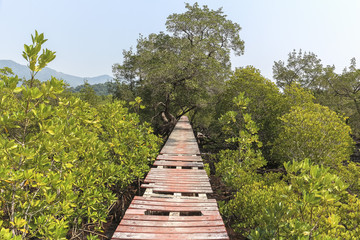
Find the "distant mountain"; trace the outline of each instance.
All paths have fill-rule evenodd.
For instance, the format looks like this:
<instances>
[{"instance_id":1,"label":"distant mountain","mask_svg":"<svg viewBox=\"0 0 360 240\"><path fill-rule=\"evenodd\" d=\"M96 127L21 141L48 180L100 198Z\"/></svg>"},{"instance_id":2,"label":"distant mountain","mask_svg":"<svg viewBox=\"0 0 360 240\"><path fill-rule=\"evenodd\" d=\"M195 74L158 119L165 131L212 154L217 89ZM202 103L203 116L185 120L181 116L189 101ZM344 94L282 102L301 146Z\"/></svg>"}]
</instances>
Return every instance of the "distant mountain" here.
<instances>
[{"instance_id":1,"label":"distant mountain","mask_svg":"<svg viewBox=\"0 0 360 240\"><path fill-rule=\"evenodd\" d=\"M75 87L80 85L84 83L84 80L87 80L89 84L93 85L94 84L104 83L112 79L112 77L108 75L103 75L95 77L80 77L71 75L56 71L56 70L46 67L36 75L36 78L40 80L41 81L45 81L51 79L51 75L52 76L58 79L61 79L68 83L71 87ZM8 67L12 69L15 75L17 75L21 78L25 77L27 79L31 78L30 77L30 72L27 66L19 64L13 61L9 60L0 60L0 68L7 67Z\"/></svg>"}]
</instances>

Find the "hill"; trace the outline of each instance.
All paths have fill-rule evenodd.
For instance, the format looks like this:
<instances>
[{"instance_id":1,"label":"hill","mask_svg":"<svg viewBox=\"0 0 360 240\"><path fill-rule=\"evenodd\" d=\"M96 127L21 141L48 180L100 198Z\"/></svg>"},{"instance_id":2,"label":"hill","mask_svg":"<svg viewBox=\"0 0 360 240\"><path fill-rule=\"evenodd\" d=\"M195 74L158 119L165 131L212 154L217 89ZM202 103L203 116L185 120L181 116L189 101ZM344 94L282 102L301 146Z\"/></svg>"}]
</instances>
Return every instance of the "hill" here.
<instances>
[{"instance_id":1,"label":"hill","mask_svg":"<svg viewBox=\"0 0 360 240\"><path fill-rule=\"evenodd\" d=\"M49 80L52 76L58 79L61 79L68 83L71 87L75 87L80 85L84 83L84 80L87 80L89 84L95 84L104 83L112 79L112 77L108 75L102 75L94 77L81 77L63 73L47 67L37 74L36 78L40 80L40 81L44 81ZM17 75L21 78L25 77L27 79L31 78L30 77L30 73L28 67L24 65L22 65L10 60L0 60L0 68L7 67L11 68L16 75Z\"/></svg>"}]
</instances>

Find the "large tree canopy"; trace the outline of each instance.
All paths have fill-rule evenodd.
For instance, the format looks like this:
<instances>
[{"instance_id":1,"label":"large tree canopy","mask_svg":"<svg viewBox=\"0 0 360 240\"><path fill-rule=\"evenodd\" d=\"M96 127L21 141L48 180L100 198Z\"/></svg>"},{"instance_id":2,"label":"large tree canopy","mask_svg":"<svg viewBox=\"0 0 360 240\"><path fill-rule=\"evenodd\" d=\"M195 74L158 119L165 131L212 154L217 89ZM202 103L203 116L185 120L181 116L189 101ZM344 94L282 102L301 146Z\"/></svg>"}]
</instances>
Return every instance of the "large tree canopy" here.
<instances>
[{"instance_id":1,"label":"large tree canopy","mask_svg":"<svg viewBox=\"0 0 360 240\"><path fill-rule=\"evenodd\" d=\"M161 32L157 34L151 34L147 37L141 36L138 40L136 52L132 50L124 51L124 59L122 64L113 65L113 71L118 83L124 81L128 83L136 95L140 95L154 109L153 116L161 116L162 121L167 125L167 129L171 129L177 118L186 113L204 104L210 95L218 92L231 71L230 56L231 51L238 55L244 54L244 42L239 38L240 26L227 19L221 9L211 10L206 6L201 7L196 3L192 5L186 4L187 12L180 14L173 14L168 17L166 24L167 33Z\"/></svg>"},{"instance_id":2,"label":"large tree canopy","mask_svg":"<svg viewBox=\"0 0 360 240\"><path fill-rule=\"evenodd\" d=\"M360 69L356 69L356 61L354 57L351 61L351 64L349 68L345 68L341 75L334 75L337 77L329 78L329 82L330 90L335 96L339 97L342 101L342 107L349 110L345 112L350 118L349 121L352 126L356 132L355 133L360 136Z\"/></svg>"},{"instance_id":3,"label":"large tree canopy","mask_svg":"<svg viewBox=\"0 0 360 240\"><path fill-rule=\"evenodd\" d=\"M275 62L273 68L274 79L279 87L285 88L295 82L301 86L312 91L318 103L329 107L336 112L344 114L349 117L348 122L351 126L355 135L360 137L360 69L356 69L356 61L353 57L349 68L345 68L341 74L335 72L335 66L323 66L320 59L313 52L294 51L288 54L287 62L281 61Z\"/></svg>"},{"instance_id":4,"label":"large tree canopy","mask_svg":"<svg viewBox=\"0 0 360 240\"><path fill-rule=\"evenodd\" d=\"M305 52L303 53L300 49L298 53L294 50L288 54L288 59L286 64L282 61L274 62L273 71L274 78L276 82L279 87L284 88L294 83L298 83L302 87L314 89L318 88L321 80L321 77L324 73L324 69L320 59L314 53L310 52Z\"/></svg>"}]
</instances>

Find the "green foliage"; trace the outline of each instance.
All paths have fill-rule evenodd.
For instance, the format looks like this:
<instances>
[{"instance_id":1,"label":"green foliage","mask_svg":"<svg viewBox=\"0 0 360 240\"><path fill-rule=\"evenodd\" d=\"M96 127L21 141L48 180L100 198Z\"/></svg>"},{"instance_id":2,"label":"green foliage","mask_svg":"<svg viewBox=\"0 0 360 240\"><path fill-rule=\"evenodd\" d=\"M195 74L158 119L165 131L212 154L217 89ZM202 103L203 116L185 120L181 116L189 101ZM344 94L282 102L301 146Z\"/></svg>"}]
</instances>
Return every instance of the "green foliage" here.
<instances>
[{"instance_id":1,"label":"green foliage","mask_svg":"<svg viewBox=\"0 0 360 240\"><path fill-rule=\"evenodd\" d=\"M360 200L346 192L347 185L328 168L311 163L308 159L300 162L293 161L284 164L287 174L282 176L273 173L255 177L250 181L238 188L232 200L221 206L221 212L228 220L232 220L234 230L245 234L249 234L249 238L258 240L265 239L356 239L359 233L360 229L355 223L358 219L359 206Z\"/></svg>"},{"instance_id":2,"label":"green foliage","mask_svg":"<svg viewBox=\"0 0 360 240\"><path fill-rule=\"evenodd\" d=\"M246 67L236 69L229 81L227 81L224 93L220 94L218 97L220 100L216 107L217 114L222 114L232 109L232 99L238 96L239 92L243 92L249 101L247 105L247 112L251 114L252 118L256 123L259 129L258 133L260 141L264 143L261 149L265 158L266 158L268 162L272 162L270 155L271 144L274 140L277 134L281 122L278 118L288 109L286 100L273 82L261 76L260 71L250 65Z\"/></svg>"},{"instance_id":3,"label":"green foliage","mask_svg":"<svg viewBox=\"0 0 360 240\"><path fill-rule=\"evenodd\" d=\"M343 212L342 209L350 206L347 201L350 196L345 190L347 186L339 177L334 174L330 173L330 169L310 163L309 159L299 162L285 163L284 165L287 172L287 177L289 185L282 190L275 184L272 190L276 191L277 196L273 196L278 199L272 204L264 204L259 222L259 226L250 232L250 239L355 239L359 231L357 228L350 231L344 227L345 220L350 217L348 213Z\"/></svg>"},{"instance_id":4,"label":"green foliage","mask_svg":"<svg viewBox=\"0 0 360 240\"><path fill-rule=\"evenodd\" d=\"M305 104L310 104L314 102L315 98L312 93L308 90L304 88L302 88L299 84L295 83L293 83L285 87L284 92L284 98L286 112L289 112L291 107L304 105Z\"/></svg>"},{"instance_id":5,"label":"green foliage","mask_svg":"<svg viewBox=\"0 0 360 240\"><path fill-rule=\"evenodd\" d=\"M220 203L220 209L222 214L236 232L246 235L251 239L357 239L360 229L358 225L360 206L360 200L349 192L359 193L359 167L353 163L348 164L352 141L349 135L350 129L336 113L325 107L312 103L313 97L310 93L293 84L284 93L283 97L286 101L283 106L284 110L293 104L291 111L280 118L283 123L282 130L274 145L274 152L282 154L280 159L284 162L284 171L272 172L261 171L261 167L266 164L260 151L261 143L258 139L257 134L258 129L248 113L248 106L252 101L242 93L233 100L238 110L228 112L220 118L224 131L233 136L226 141L235 144L237 150L223 150L218 155L219 162L215 164L217 175L221 177L232 195L229 200Z\"/></svg>"},{"instance_id":6,"label":"green foliage","mask_svg":"<svg viewBox=\"0 0 360 240\"><path fill-rule=\"evenodd\" d=\"M341 107L340 112L345 113L349 118L349 123L357 136L360 136L360 69L356 69L356 61L354 57L351 61L351 64L349 68L345 68L342 74L331 78L329 78L329 85L333 96L340 98L341 102Z\"/></svg>"},{"instance_id":7,"label":"green foliage","mask_svg":"<svg viewBox=\"0 0 360 240\"><path fill-rule=\"evenodd\" d=\"M94 90L96 95L99 96L106 96L110 94L108 90L108 85L110 84L108 81L107 83L89 84L90 87ZM85 84L81 84L83 85L76 86L75 88L71 87L69 88L71 92L76 93L81 92L84 87L85 89Z\"/></svg>"},{"instance_id":8,"label":"green foliage","mask_svg":"<svg viewBox=\"0 0 360 240\"><path fill-rule=\"evenodd\" d=\"M37 31L35 29L35 36L31 35L32 40L32 44L30 45L24 45L24 50L22 55L25 60L29 63L29 68L31 72L31 79L35 76L37 72L41 71L48 63L55 59L56 56L54 52L44 48L42 54L39 55L40 52L42 48L42 46L47 40L48 39L44 39L44 34L42 33L39 35Z\"/></svg>"},{"instance_id":9,"label":"green foliage","mask_svg":"<svg viewBox=\"0 0 360 240\"><path fill-rule=\"evenodd\" d=\"M223 51L228 52L232 49L236 55L242 55L244 52L244 41L240 39L239 34L241 28L238 24L226 19L226 15L224 15L221 8L217 10L210 10L205 4L201 9L196 2L192 7L190 4L186 3L187 12L183 14L173 14L169 16L166 23L167 31L173 32L176 37L189 38L190 44L195 45L200 44L207 48L209 54L217 54L218 57L223 58L228 58L228 56L223 55ZM217 45L213 43L221 43L221 45ZM196 24L195 20L198 21Z\"/></svg>"},{"instance_id":10,"label":"green foliage","mask_svg":"<svg viewBox=\"0 0 360 240\"><path fill-rule=\"evenodd\" d=\"M230 53L232 49L238 55L243 53L244 44L239 36L240 26L227 19L221 9L214 11L205 6L201 7L196 2L193 6L186 4L187 12L180 14L173 14L168 17L166 27L169 34L162 32L145 37L141 36L137 44L136 53L132 49L124 52L124 63L113 65L113 71L119 85L125 80L132 91L143 98L145 103L153 109L147 111L148 118L159 117L167 130L171 129L177 118L193 110L203 107L207 102L223 85L231 71L230 64ZM124 85L118 89L124 91Z\"/></svg>"},{"instance_id":11,"label":"green foliage","mask_svg":"<svg viewBox=\"0 0 360 240\"><path fill-rule=\"evenodd\" d=\"M313 53L304 53L300 50L298 53L294 50L289 56L286 64L282 61L275 62L273 68L274 77L276 80L279 87L284 88L294 83L298 84L302 87L311 91L316 98L316 102L328 107L338 113L344 114L349 117L348 122L353 130L353 134L359 137L360 131L360 103L360 70L356 68L356 61L354 57L351 61L351 64L349 68L345 68L343 72L340 74L335 73L335 66L323 66L320 59Z\"/></svg>"},{"instance_id":12,"label":"green foliage","mask_svg":"<svg viewBox=\"0 0 360 240\"><path fill-rule=\"evenodd\" d=\"M130 114L122 103L116 102L102 106L98 110L87 103L73 96L67 97L62 96L65 84L55 78L43 83L36 81L35 74L53 59L52 51L46 50L38 57L42 44L47 40L36 32L32 38L33 45L25 46L24 55L29 62L32 77L29 81L19 82L18 76L12 76L10 69L1 69L0 74L0 193L0 234L8 239L26 239L30 238L51 239L64 239L68 236L85 237L87 229L101 232L102 226L116 197L113 188L120 186L122 191L134 181L143 176L148 169L148 164L154 157L159 145L159 139L153 135L147 124L140 124L137 114ZM96 236L89 236L88 239L96 239Z\"/></svg>"},{"instance_id":13,"label":"green foliage","mask_svg":"<svg viewBox=\"0 0 360 240\"><path fill-rule=\"evenodd\" d=\"M124 107L122 102L115 101L112 103L104 105L99 107L99 115L101 119L101 124L103 131L100 137L107 145L108 151L107 157L118 166L112 173L111 178L117 179L117 187L118 191L122 191L133 182L141 178L150 170L149 166L156 157L161 143L159 138L152 134L152 130L147 123L140 124L139 117L136 113L128 113L128 109Z\"/></svg>"},{"instance_id":14,"label":"green foliage","mask_svg":"<svg viewBox=\"0 0 360 240\"><path fill-rule=\"evenodd\" d=\"M131 85L123 82L119 82L121 81L117 79L112 80L114 81L108 82L107 86L108 88L108 92L112 95L114 99L122 100L123 101L128 101L126 102L133 100L138 93L137 94L136 89L132 88Z\"/></svg>"},{"instance_id":15,"label":"green foliage","mask_svg":"<svg viewBox=\"0 0 360 240\"><path fill-rule=\"evenodd\" d=\"M100 98L101 97L97 96L95 91L87 81L84 81L84 86L80 91L80 98L85 101L89 103L89 104L94 106L95 105L99 102Z\"/></svg>"},{"instance_id":16,"label":"green foliage","mask_svg":"<svg viewBox=\"0 0 360 240\"><path fill-rule=\"evenodd\" d=\"M315 103L309 103L291 108L291 111L280 118L283 124L278 137L275 141L273 150L273 154L277 155L278 160L284 162L291 160L301 161L303 159L308 158L318 164L322 164L336 168L349 159L353 148L353 142L350 136L351 128L345 124L344 119L339 116L328 108Z\"/></svg>"},{"instance_id":17,"label":"green foliage","mask_svg":"<svg viewBox=\"0 0 360 240\"><path fill-rule=\"evenodd\" d=\"M257 136L258 129L255 123L251 118L251 115L245 112L249 101L249 99L244 97L244 93L240 93L240 95L233 100L236 107L237 111L230 111L221 117L220 121L224 123L224 128L222 129L226 132L237 132L237 134L225 141L235 144L237 148L236 150L222 150L218 155L219 161L216 165L216 171L217 175L221 176L225 184L235 190L248 183L254 177L257 169L265 165L266 163L259 149L262 145Z\"/></svg>"}]
</instances>

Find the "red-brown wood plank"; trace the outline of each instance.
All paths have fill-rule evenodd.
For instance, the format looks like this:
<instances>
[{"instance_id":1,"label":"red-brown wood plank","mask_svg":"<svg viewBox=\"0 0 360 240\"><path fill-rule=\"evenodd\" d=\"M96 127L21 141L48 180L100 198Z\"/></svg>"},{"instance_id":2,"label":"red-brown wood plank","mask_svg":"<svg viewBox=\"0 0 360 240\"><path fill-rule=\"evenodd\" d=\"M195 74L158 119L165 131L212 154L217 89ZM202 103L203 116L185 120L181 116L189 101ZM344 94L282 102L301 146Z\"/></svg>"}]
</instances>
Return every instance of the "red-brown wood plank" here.
<instances>
[{"instance_id":1,"label":"red-brown wood plank","mask_svg":"<svg viewBox=\"0 0 360 240\"><path fill-rule=\"evenodd\" d=\"M217 207L217 204L213 202L174 202L170 202L150 201L138 200L134 199L131 204L142 205L162 206L167 206L172 207L170 206L181 207Z\"/></svg>"},{"instance_id":2,"label":"red-brown wood plank","mask_svg":"<svg viewBox=\"0 0 360 240\"><path fill-rule=\"evenodd\" d=\"M168 188L193 189L210 189L211 191L211 186L209 186L201 184L196 185L194 184L187 185L179 184L175 184L159 183L155 183L153 184L144 184L140 187L145 188Z\"/></svg>"},{"instance_id":3,"label":"red-brown wood plank","mask_svg":"<svg viewBox=\"0 0 360 240\"><path fill-rule=\"evenodd\" d=\"M149 173L147 177L169 177L167 176L172 177L194 177L194 178L198 177L207 178L208 180L208 175L207 177L206 173L201 172L197 172L181 173L175 173L177 172L171 173L163 171L159 172L159 171L157 172L153 172Z\"/></svg>"},{"instance_id":4,"label":"red-brown wood plank","mask_svg":"<svg viewBox=\"0 0 360 240\"><path fill-rule=\"evenodd\" d=\"M155 161L153 165L156 166L173 166L190 167L204 167L203 163L201 162L193 162L187 161L189 162L181 161L166 161L163 160L159 161Z\"/></svg>"},{"instance_id":5,"label":"red-brown wood plank","mask_svg":"<svg viewBox=\"0 0 360 240\"><path fill-rule=\"evenodd\" d=\"M173 221L177 222L186 221L184 222L193 221L207 221L222 220L220 215L197 216L163 216L147 215L143 215L131 214L127 213L123 218L123 219L130 220L134 220L153 221L153 222L160 221L173 222Z\"/></svg>"},{"instance_id":6,"label":"red-brown wood plank","mask_svg":"<svg viewBox=\"0 0 360 240\"><path fill-rule=\"evenodd\" d=\"M180 181L185 183L186 182L204 182L209 181L208 178L203 177L199 176L200 177L194 176L187 176L189 177L183 176L177 176L173 177L163 176L150 176L145 179L145 183L158 182L174 182L178 181L177 183L181 182Z\"/></svg>"},{"instance_id":7,"label":"red-brown wood plank","mask_svg":"<svg viewBox=\"0 0 360 240\"><path fill-rule=\"evenodd\" d=\"M165 239L172 240L186 240L190 239L203 240L229 240L229 239L226 232L224 233L205 233L183 234L164 234L160 233L156 234L146 233L129 233L115 232L112 239L120 240L127 239L133 239L140 240L145 239L154 239L161 240Z\"/></svg>"},{"instance_id":8,"label":"red-brown wood plank","mask_svg":"<svg viewBox=\"0 0 360 240\"><path fill-rule=\"evenodd\" d=\"M128 208L125 215L128 214L135 215L148 216L146 215L145 215L146 209L138 209ZM216 217L220 216L219 212L217 211L211 211L203 210L202 212L201 210L202 216L218 216ZM186 216L189 217L190 219L190 216ZM156 216L159 217L161 216Z\"/></svg>"},{"instance_id":9,"label":"red-brown wood plank","mask_svg":"<svg viewBox=\"0 0 360 240\"><path fill-rule=\"evenodd\" d=\"M212 189L204 189L186 188L178 188L160 187L156 187L152 188L153 192L158 193L164 192L166 193L170 192L175 193L198 193L200 194L213 193Z\"/></svg>"},{"instance_id":10,"label":"red-brown wood plank","mask_svg":"<svg viewBox=\"0 0 360 240\"><path fill-rule=\"evenodd\" d=\"M174 146L164 146L160 153L163 154L169 153L176 154L182 154L186 153L193 154L200 154L200 152L197 146L193 145L195 146L187 145L188 146L180 145L181 144Z\"/></svg>"},{"instance_id":11,"label":"red-brown wood plank","mask_svg":"<svg viewBox=\"0 0 360 240\"><path fill-rule=\"evenodd\" d=\"M168 172L172 174L181 173L199 173L206 174L206 171L201 169L180 169L164 168L151 168L151 171L156 172Z\"/></svg>"},{"instance_id":12,"label":"red-brown wood plank","mask_svg":"<svg viewBox=\"0 0 360 240\"><path fill-rule=\"evenodd\" d=\"M209 178L204 174L172 174L174 175L164 173L160 173L158 174L152 174L148 175L145 179L149 180L152 179L162 179L166 180L175 179L187 179L205 181L209 181Z\"/></svg>"},{"instance_id":13,"label":"red-brown wood plank","mask_svg":"<svg viewBox=\"0 0 360 240\"><path fill-rule=\"evenodd\" d=\"M180 181L185 184L192 184L203 183L207 181L207 179L203 179L192 178L194 179L189 178L185 178L181 179L181 178L168 179L164 178L164 179L155 178L153 179L146 179L145 178L144 183L155 183L160 182L172 184L170 183L179 183L179 181Z\"/></svg>"},{"instance_id":14,"label":"red-brown wood plank","mask_svg":"<svg viewBox=\"0 0 360 240\"><path fill-rule=\"evenodd\" d=\"M159 228L155 223L155 225L148 227L140 226L136 226L132 225L128 226L124 225L119 228L118 232L128 232L135 233L139 232L146 233L158 233L160 232L164 234L186 233L217 233L221 232L222 233L226 231L225 227L221 225L219 226L199 227L193 226L187 227L189 226L183 227L166 227L159 229Z\"/></svg>"},{"instance_id":15,"label":"red-brown wood plank","mask_svg":"<svg viewBox=\"0 0 360 240\"><path fill-rule=\"evenodd\" d=\"M124 226L132 226L155 227L159 228L172 227L209 227L224 226L223 222L222 220L212 221L184 221L178 222L170 221L172 222L162 221L164 222L158 221L147 221L131 220L127 220L123 219L118 227L116 231L120 231L123 225Z\"/></svg>"},{"instance_id":16,"label":"red-brown wood plank","mask_svg":"<svg viewBox=\"0 0 360 240\"><path fill-rule=\"evenodd\" d=\"M184 183L166 182L153 182L155 183L143 184L140 186L143 188L162 187L168 187L177 188L181 187L186 188L193 188L191 187L198 188L211 188L211 186L209 182L205 182L189 183Z\"/></svg>"},{"instance_id":17,"label":"red-brown wood plank","mask_svg":"<svg viewBox=\"0 0 360 240\"><path fill-rule=\"evenodd\" d=\"M149 205L131 204L129 207L129 209L145 209L151 211L159 211L178 212L189 212L208 211L217 211L218 209L217 207L209 206L211 207L205 206L188 206L184 207L180 206L165 206Z\"/></svg>"},{"instance_id":18,"label":"red-brown wood plank","mask_svg":"<svg viewBox=\"0 0 360 240\"><path fill-rule=\"evenodd\" d=\"M175 178L176 177L181 177L185 178L188 177L199 178L208 179L208 176L204 173L198 172L200 173L191 172L193 173L176 173L174 172L173 174L166 172L157 172L159 173L151 172L153 173L149 173L147 177L152 178L169 177Z\"/></svg>"},{"instance_id":19,"label":"red-brown wood plank","mask_svg":"<svg viewBox=\"0 0 360 240\"><path fill-rule=\"evenodd\" d=\"M150 174L154 173L155 174L161 174L178 175L202 175L207 176L207 174L205 170L201 169L181 169L163 168L151 168L150 172L148 173Z\"/></svg>"},{"instance_id":20,"label":"red-brown wood plank","mask_svg":"<svg viewBox=\"0 0 360 240\"><path fill-rule=\"evenodd\" d=\"M136 196L135 195L134 200L148 201L153 202L173 202L190 203L216 203L216 200L214 199L202 199L196 198L186 199L168 198L162 198L150 197Z\"/></svg>"},{"instance_id":21,"label":"red-brown wood plank","mask_svg":"<svg viewBox=\"0 0 360 240\"><path fill-rule=\"evenodd\" d=\"M200 152L190 124L188 122L182 121L183 122L178 122L178 123L170 135L167 141L163 147L160 152L160 154L194 154L192 155L200 154Z\"/></svg>"},{"instance_id":22,"label":"red-brown wood plank","mask_svg":"<svg viewBox=\"0 0 360 240\"><path fill-rule=\"evenodd\" d=\"M177 155L158 155L156 159L159 160L179 161L195 161L202 162L202 158L199 156Z\"/></svg>"}]
</instances>

